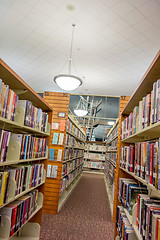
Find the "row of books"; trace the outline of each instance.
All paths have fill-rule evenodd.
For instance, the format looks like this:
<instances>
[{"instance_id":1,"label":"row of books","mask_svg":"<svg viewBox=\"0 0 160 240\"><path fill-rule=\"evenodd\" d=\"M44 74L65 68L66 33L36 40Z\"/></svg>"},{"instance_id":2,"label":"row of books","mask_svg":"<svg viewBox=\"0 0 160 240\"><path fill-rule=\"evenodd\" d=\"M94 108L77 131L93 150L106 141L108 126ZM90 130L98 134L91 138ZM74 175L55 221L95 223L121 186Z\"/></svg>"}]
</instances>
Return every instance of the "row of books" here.
<instances>
[{"instance_id":1,"label":"row of books","mask_svg":"<svg viewBox=\"0 0 160 240\"><path fill-rule=\"evenodd\" d=\"M141 177L141 178L146 180L146 182L151 184L157 188L160 189L160 168L159 170L160 162L160 157L159 153L160 153L159 149L160 145L160 139L156 141L154 141L140 142L135 144L135 148L134 146L125 147L121 149L121 155L120 162L121 166L131 172L134 172L136 176Z\"/></svg>"},{"instance_id":2,"label":"row of books","mask_svg":"<svg viewBox=\"0 0 160 240\"><path fill-rule=\"evenodd\" d=\"M133 145L129 145L131 146L127 146L121 147L120 154L120 167L127 169L130 172L134 172L135 166L135 146Z\"/></svg>"},{"instance_id":3,"label":"row of books","mask_svg":"<svg viewBox=\"0 0 160 240\"><path fill-rule=\"evenodd\" d=\"M15 117L15 113L18 99L18 95L12 90L8 87L10 86L4 84L1 78L0 80L0 116L9 120L14 121Z\"/></svg>"},{"instance_id":4,"label":"row of books","mask_svg":"<svg viewBox=\"0 0 160 240\"><path fill-rule=\"evenodd\" d=\"M118 124L113 131L108 135L110 136L107 136L107 141L105 142L109 143L114 139L117 137L118 137Z\"/></svg>"},{"instance_id":5,"label":"row of books","mask_svg":"<svg viewBox=\"0 0 160 240\"><path fill-rule=\"evenodd\" d=\"M43 112L41 108L36 108L38 107L33 106L32 102L27 100L18 100L17 103L17 107L18 107L24 110L25 114L24 119L24 125L44 132L47 132L48 114L45 112Z\"/></svg>"},{"instance_id":6,"label":"row of books","mask_svg":"<svg viewBox=\"0 0 160 240\"><path fill-rule=\"evenodd\" d=\"M137 201L137 197L139 193L146 194L148 194L148 190L146 186L137 184L133 179L123 178L119 178L118 196L119 200L124 208L126 208L130 215L131 214L132 216L132 210L134 205Z\"/></svg>"},{"instance_id":7,"label":"row of books","mask_svg":"<svg viewBox=\"0 0 160 240\"><path fill-rule=\"evenodd\" d=\"M65 148L64 151L64 156L63 161L64 161L74 158L79 157L83 157L83 153L84 151L80 149L69 149Z\"/></svg>"},{"instance_id":8,"label":"row of books","mask_svg":"<svg viewBox=\"0 0 160 240\"><path fill-rule=\"evenodd\" d=\"M105 175L109 185L112 192L113 193L114 193L113 188L114 183L115 181L114 182L115 176L115 167L111 163L107 161L104 165Z\"/></svg>"},{"instance_id":9,"label":"row of books","mask_svg":"<svg viewBox=\"0 0 160 240\"><path fill-rule=\"evenodd\" d=\"M111 142L110 145L108 143L107 148L108 151L113 150L117 150L118 138L117 138Z\"/></svg>"},{"instance_id":10,"label":"row of books","mask_svg":"<svg viewBox=\"0 0 160 240\"><path fill-rule=\"evenodd\" d=\"M70 162L65 163L63 164L62 175L63 176L67 174L71 171L73 170L78 166L83 163L83 158L78 158L80 159L76 159Z\"/></svg>"},{"instance_id":11,"label":"row of books","mask_svg":"<svg viewBox=\"0 0 160 240\"><path fill-rule=\"evenodd\" d=\"M68 118L67 121L67 131L73 134L78 138L84 141L85 141L85 135L78 129L80 128L77 128Z\"/></svg>"},{"instance_id":12,"label":"row of books","mask_svg":"<svg viewBox=\"0 0 160 240\"><path fill-rule=\"evenodd\" d=\"M70 135L66 133L65 144L67 146L75 147L84 148L84 143L77 141L77 139Z\"/></svg>"},{"instance_id":13,"label":"row of books","mask_svg":"<svg viewBox=\"0 0 160 240\"><path fill-rule=\"evenodd\" d=\"M118 206L117 207L116 224L117 229L119 237L121 238L119 239L125 240L130 239L134 240L138 238L135 235L135 234L134 230L132 226L128 220L123 208L124 207Z\"/></svg>"},{"instance_id":14,"label":"row of books","mask_svg":"<svg viewBox=\"0 0 160 240\"><path fill-rule=\"evenodd\" d=\"M105 152L106 151L106 147L101 145L92 144L88 143L85 144L85 149L87 150L94 151L98 151Z\"/></svg>"},{"instance_id":15,"label":"row of books","mask_svg":"<svg viewBox=\"0 0 160 240\"><path fill-rule=\"evenodd\" d=\"M9 219L11 223L10 228L10 233L9 235L11 236L28 220L32 213L36 210L38 197L38 190L35 190L21 197L17 200L0 209L0 218L5 216Z\"/></svg>"},{"instance_id":16,"label":"row of books","mask_svg":"<svg viewBox=\"0 0 160 240\"><path fill-rule=\"evenodd\" d=\"M22 135L21 148L20 160L21 159L30 159L35 158L46 157L46 153L47 141L45 138L36 137L29 135Z\"/></svg>"},{"instance_id":17,"label":"row of books","mask_svg":"<svg viewBox=\"0 0 160 240\"><path fill-rule=\"evenodd\" d=\"M83 166L87 168L91 168L104 169L104 164L101 162L94 162L88 161L84 161L84 165Z\"/></svg>"},{"instance_id":18,"label":"row of books","mask_svg":"<svg viewBox=\"0 0 160 240\"><path fill-rule=\"evenodd\" d=\"M123 139L147 127L159 121L160 121L160 89L160 79L158 79L156 83L155 81L153 84L153 90L148 94L144 97L142 99L139 103L139 105L135 107L128 117L122 122L122 126L121 139Z\"/></svg>"},{"instance_id":19,"label":"row of books","mask_svg":"<svg viewBox=\"0 0 160 240\"><path fill-rule=\"evenodd\" d=\"M61 180L60 193L62 193L65 189L66 188L69 186L71 182L75 179L78 174L80 174L81 171L82 173L82 168L83 168L81 164L80 166L70 173L63 178Z\"/></svg>"},{"instance_id":20,"label":"row of books","mask_svg":"<svg viewBox=\"0 0 160 240\"><path fill-rule=\"evenodd\" d=\"M105 160L105 154L93 153L88 152L84 152L84 158L88 159L97 160Z\"/></svg>"},{"instance_id":21,"label":"row of books","mask_svg":"<svg viewBox=\"0 0 160 240\"><path fill-rule=\"evenodd\" d=\"M12 186L11 183L11 179L15 181L15 195L17 195L26 190L36 186L40 184L42 182L43 178L43 174L44 164L26 164L22 165L13 165L12 168L6 168L5 170L0 172L0 205L2 205L8 201L9 191L10 191Z\"/></svg>"},{"instance_id":22,"label":"row of books","mask_svg":"<svg viewBox=\"0 0 160 240\"><path fill-rule=\"evenodd\" d=\"M111 162L115 165L116 165L117 153L109 152L107 152L106 155L106 160Z\"/></svg>"},{"instance_id":23,"label":"row of books","mask_svg":"<svg viewBox=\"0 0 160 240\"><path fill-rule=\"evenodd\" d=\"M20 154L20 159L30 159L34 158L45 157L46 155L47 140L44 138L37 137L27 134L18 134L12 133L9 131L8 131L1 129L0 132L0 162L5 162L7 157L7 151L10 146L10 141L12 141L17 142L20 146L21 149Z\"/></svg>"},{"instance_id":24,"label":"row of books","mask_svg":"<svg viewBox=\"0 0 160 240\"><path fill-rule=\"evenodd\" d=\"M144 194L138 194L137 201L137 219L136 224L138 228L138 230L143 240L159 240L160 238L160 198L158 198L155 196L151 196Z\"/></svg>"}]
</instances>

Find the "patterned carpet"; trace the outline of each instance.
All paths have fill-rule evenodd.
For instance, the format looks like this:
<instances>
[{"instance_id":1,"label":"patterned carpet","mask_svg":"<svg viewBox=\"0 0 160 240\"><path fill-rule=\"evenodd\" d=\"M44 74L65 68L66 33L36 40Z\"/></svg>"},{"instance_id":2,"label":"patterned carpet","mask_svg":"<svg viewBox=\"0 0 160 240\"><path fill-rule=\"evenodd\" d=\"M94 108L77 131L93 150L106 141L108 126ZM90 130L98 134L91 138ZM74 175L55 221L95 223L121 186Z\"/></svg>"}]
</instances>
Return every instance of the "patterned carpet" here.
<instances>
[{"instance_id":1,"label":"patterned carpet","mask_svg":"<svg viewBox=\"0 0 160 240\"><path fill-rule=\"evenodd\" d=\"M60 211L58 215L44 214L42 224L41 236L40 240L114 240L114 229L111 217L110 209L108 201L108 197L105 188L104 179L102 174L97 174L83 173L82 177L77 185L64 205Z\"/></svg>"}]
</instances>

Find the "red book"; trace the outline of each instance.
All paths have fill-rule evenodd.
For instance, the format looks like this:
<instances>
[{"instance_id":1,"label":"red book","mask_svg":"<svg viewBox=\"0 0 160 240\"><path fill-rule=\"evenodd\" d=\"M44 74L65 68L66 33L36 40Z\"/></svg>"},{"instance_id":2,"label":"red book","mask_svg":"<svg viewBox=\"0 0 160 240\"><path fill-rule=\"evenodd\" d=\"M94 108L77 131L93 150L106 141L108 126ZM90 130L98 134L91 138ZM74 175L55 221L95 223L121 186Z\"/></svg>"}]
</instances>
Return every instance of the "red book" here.
<instances>
[{"instance_id":1,"label":"red book","mask_svg":"<svg viewBox=\"0 0 160 240\"><path fill-rule=\"evenodd\" d=\"M151 148L150 161L150 182L152 185L153 181L153 157L154 149L154 145L155 144L151 143Z\"/></svg>"},{"instance_id":2,"label":"red book","mask_svg":"<svg viewBox=\"0 0 160 240\"><path fill-rule=\"evenodd\" d=\"M60 131L64 132L65 130L65 120L63 119L64 120L60 120Z\"/></svg>"},{"instance_id":3,"label":"red book","mask_svg":"<svg viewBox=\"0 0 160 240\"><path fill-rule=\"evenodd\" d=\"M139 214L139 203L140 195L138 193L137 200L137 212L136 225L138 228L138 224Z\"/></svg>"},{"instance_id":4,"label":"red book","mask_svg":"<svg viewBox=\"0 0 160 240\"><path fill-rule=\"evenodd\" d=\"M130 166L130 172L133 172L133 166L134 162L135 152L134 146L131 146L131 153Z\"/></svg>"},{"instance_id":5,"label":"red book","mask_svg":"<svg viewBox=\"0 0 160 240\"><path fill-rule=\"evenodd\" d=\"M14 207L13 205L12 212L11 224L10 235L11 237L14 233L15 225L16 221L17 207L17 205L15 205Z\"/></svg>"}]
</instances>

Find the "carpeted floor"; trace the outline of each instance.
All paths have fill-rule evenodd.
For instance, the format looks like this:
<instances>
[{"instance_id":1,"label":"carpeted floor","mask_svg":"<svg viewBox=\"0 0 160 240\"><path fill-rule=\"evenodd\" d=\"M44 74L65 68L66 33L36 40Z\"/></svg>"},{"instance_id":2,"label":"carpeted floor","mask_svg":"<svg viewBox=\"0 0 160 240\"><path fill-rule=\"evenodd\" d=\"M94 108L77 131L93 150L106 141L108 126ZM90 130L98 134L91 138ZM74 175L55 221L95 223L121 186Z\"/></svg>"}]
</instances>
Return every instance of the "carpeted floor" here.
<instances>
[{"instance_id":1,"label":"carpeted floor","mask_svg":"<svg viewBox=\"0 0 160 240\"><path fill-rule=\"evenodd\" d=\"M109 208L108 198L105 187L103 175L101 174L97 174L83 173L82 177L77 185L64 205L60 211L58 215L44 214L42 224L41 236L40 240L114 240L114 229L113 224L111 219L110 206Z\"/></svg>"}]
</instances>

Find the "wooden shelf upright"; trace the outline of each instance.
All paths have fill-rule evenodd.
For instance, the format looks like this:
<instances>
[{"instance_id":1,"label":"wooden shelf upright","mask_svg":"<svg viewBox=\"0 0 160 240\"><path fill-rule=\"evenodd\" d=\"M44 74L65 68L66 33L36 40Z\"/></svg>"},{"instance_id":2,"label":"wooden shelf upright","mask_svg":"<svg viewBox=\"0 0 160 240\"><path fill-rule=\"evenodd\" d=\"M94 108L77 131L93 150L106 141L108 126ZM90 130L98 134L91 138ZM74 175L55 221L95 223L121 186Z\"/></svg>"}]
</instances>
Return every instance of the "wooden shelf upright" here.
<instances>
[{"instance_id":1,"label":"wooden shelf upright","mask_svg":"<svg viewBox=\"0 0 160 240\"><path fill-rule=\"evenodd\" d=\"M119 177L122 177L120 173L119 169L120 153L119 155L121 144L120 138L121 132L121 121L122 123L121 113L123 109L126 105L130 97L128 96L121 96L120 99L119 116L118 130L118 134L117 151L116 167L115 174L115 182L114 193L113 210L113 222L116 223L116 216L117 210L117 206L119 202L118 197L118 181Z\"/></svg>"},{"instance_id":2,"label":"wooden shelf upright","mask_svg":"<svg viewBox=\"0 0 160 240\"><path fill-rule=\"evenodd\" d=\"M77 182L80 178L80 174L78 170L80 166L82 169L82 164L78 160L84 156L74 156L68 159L65 158L65 154L67 150L71 149L76 152L76 151L85 149L80 146L73 147L70 143L66 144L66 138L70 137L75 139L78 143L82 143L86 140L81 140L79 136L78 138L75 133L69 130L68 125L69 121L71 121L75 127L85 135L85 133L81 127L79 123L69 112L69 108L70 94L66 93L50 92L44 92L44 98L46 102L50 104L50 105L54 110L52 120L52 124L56 123L59 124L59 128L54 130L52 126L51 131L50 148L55 150L54 161L49 161L49 165L57 166L58 168L57 174L57 178L53 178L47 177L46 182L46 189L44 199L44 212L51 214L57 214L60 209L68 196ZM52 140L55 133L60 134L64 134L63 143L64 144L60 145L52 144ZM77 172L76 176L65 186L63 185L67 176L75 172L76 170ZM63 119L65 126L64 131L60 131L60 124ZM62 150L61 160L57 162L58 150ZM64 173L64 167L67 166L67 171L68 172ZM64 115L63 117L61 113ZM78 166L77 164L78 161Z\"/></svg>"},{"instance_id":3,"label":"wooden shelf upright","mask_svg":"<svg viewBox=\"0 0 160 240\"><path fill-rule=\"evenodd\" d=\"M128 169L119 166L120 164L120 151L121 147L125 146L134 145L134 143L143 142L153 140L160 138L160 133L159 129L160 123L157 121L151 122L150 114L146 116L149 120L149 126L147 125L142 126L142 124L139 119L144 117L138 113L138 124L134 133L131 128L131 133L127 134L122 140L120 139L121 131L121 122L123 121L132 113L136 106L139 106L139 102L145 97L150 94L153 89L153 85L160 77L160 51L159 51L144 75L138 86L130 98L130 99L126 98L125 103L124 110L122 107L120 110L119 121L118 146L117 153L118 151L118 160L116 166L115 188L114 201L114 212L115 234L115 240L117 236L116 221L117 206L122 206L118 199L118 188L119 178L127 178L134 179L135 182L140 183L147 186L148 191L149 195L160 196L160 190L152 184L147 182L146 179L143 179L134 172L129 172ZM129 221L133 228L136 238L134 239L143 239L136 225L136 218L135 214L137 211L137 204L135 204L132 211L132 217L125 208L124 210Z\"/></svg>"},{"instance_id":4,"label":"wooden shelf upright","mask_svg":"<svg viewBox=\"0 0 160 240\"><path fill-rule=\"evenodd\" d=\"M9 178L9 182L12 186L8 188L6 187L9 196L7 202L0 205L0 209L3 210L8 204L13 202L26 194L28 194L33 190L37 189L39 193L38 198L38 205L35 210L31 215L28 213L29 217L23 225L15 231L13 239L22 239L23 237L30 240L35 238L39 240L40 234L40 228L42 219L43 205L43 198L45 190L45 182L47 166L48 158L48 151L46 151L46 156L44 157L30 158L26 157L26 159L20 160L20 154L21 144L16 144L12 139L9 143L6 160L4 161L0 161L0 171L7 171L7 169L13 169L15 165L25 167L25 163L32 164L44 164L44 169L42 179L40 184L31 185L25 190L21 186L21 190L19 190L19 194L16 194L15 190L16 188L16 182L13 178ZM45 111L48 115L47 131L46 132L24 125L25 113L25 109L20 109L15 104L15 117L14 121L0 116L0 128L2 133L2 130L11 132L11 135L15 133L21 135L21 136L25 134L31 136L42 137L47 139L48 146L49 146L50 134L50 125L52 117L52 109L28 84L7 65L1 58L0 60L0 79L2 80L1 84L5 88L9 87L9 91L11 91L17 94L19 100L27 100L33 103L33 109L37 108L41 108L44 113ZM11 225L12 223L11 219L7 218L3 215L1 219L0 230L0 239L5 240L11 239L10 232ZM4 96L5 100L10 95L5 92ZM7 100L12 107L14 106L12 101ZM30 237L26 231L28 228L30 231ZM19 231L19 237L15 235ZM20 173L24 175L24 172ZM4 106L3 104L3 109L5 109ZM18 183L21 184L21 182Z\"/></svg>"}]
</instances>

